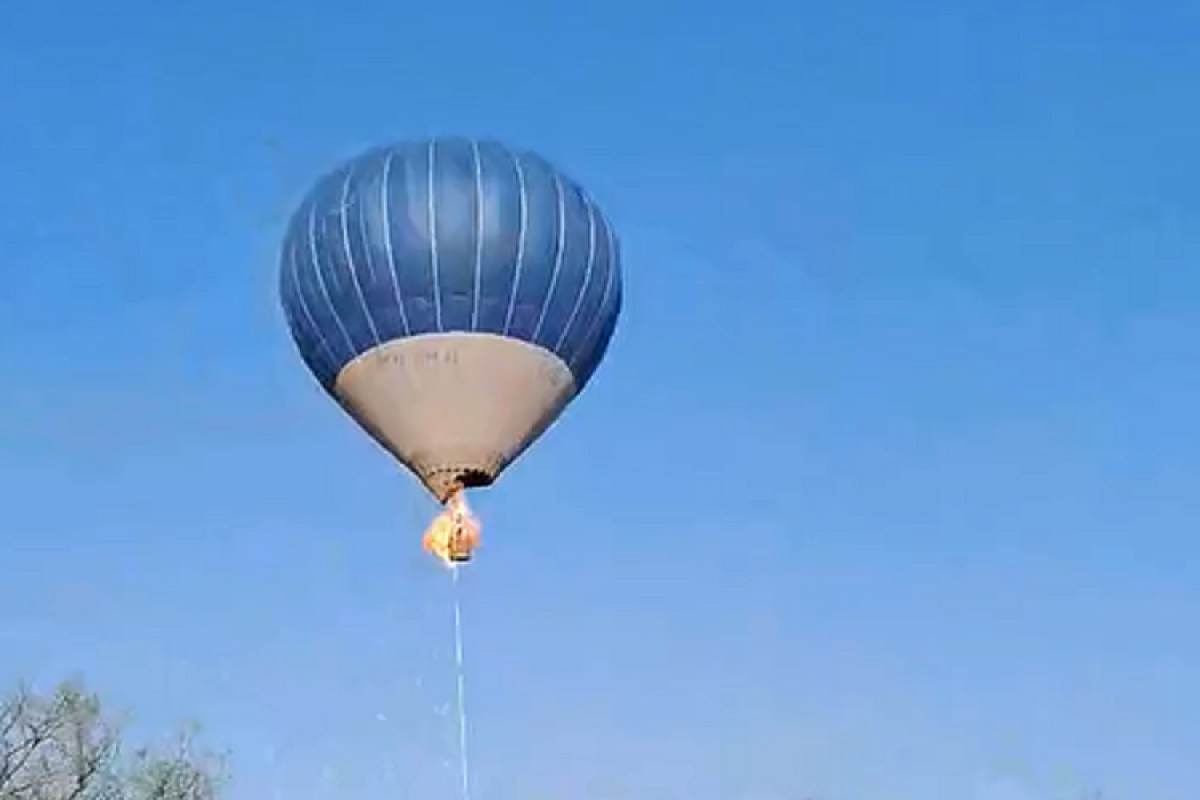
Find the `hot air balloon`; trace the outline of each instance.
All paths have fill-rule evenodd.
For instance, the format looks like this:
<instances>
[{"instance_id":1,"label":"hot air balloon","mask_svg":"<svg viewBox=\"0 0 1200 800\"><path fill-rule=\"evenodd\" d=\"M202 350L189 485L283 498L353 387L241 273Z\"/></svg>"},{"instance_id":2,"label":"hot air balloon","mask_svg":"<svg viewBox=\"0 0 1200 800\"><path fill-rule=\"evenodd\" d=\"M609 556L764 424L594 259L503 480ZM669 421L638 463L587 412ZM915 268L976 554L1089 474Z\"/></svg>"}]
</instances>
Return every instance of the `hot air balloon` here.
<instances>
[{"instance_id":1,"label":"hot air balloon","mask_svg":"<svg viewBox=\"0 0 1200 800\"><path fill-rule=\"evenodd\" d=\"M317 182L292 217L282 245L279 289L283 311L302 360L329 395L373 438L422 482L455 521L446 535L426 534L427 546L454 561L468 559L478 533L462 499L465 488L490 486L556 419L589 382L608 349L623 303L618 237L592 197L543 157L490 141L438 138L379 147L349 160Z\"/></svg>"}]
</instances>

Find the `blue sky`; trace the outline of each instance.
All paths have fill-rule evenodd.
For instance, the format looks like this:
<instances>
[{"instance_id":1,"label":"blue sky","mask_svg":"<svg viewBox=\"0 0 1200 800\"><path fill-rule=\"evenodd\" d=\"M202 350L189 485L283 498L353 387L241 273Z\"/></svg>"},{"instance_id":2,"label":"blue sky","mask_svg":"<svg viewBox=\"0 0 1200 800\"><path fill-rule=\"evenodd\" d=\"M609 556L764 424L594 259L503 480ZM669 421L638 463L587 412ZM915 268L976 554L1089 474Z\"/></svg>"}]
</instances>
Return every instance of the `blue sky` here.
<instances>
[{"instance_id":1,"label":"blue sky","mask_svg":"<svg viewBox=\"0 0 1200 800\"><path fill-rule=\"evenodd\" d=\"M288 213L313 179L343 158L380 141L438 133L494 136L543 152L589 188L622 234L627 308L604 367L568 415L477 504L487 545L464 578L476 799L762 800L1057 800L1084 786L1139 800L1176 800L1200 793L1200 543L1200 361L1200 151L1196 147L1200 12L1182 3L990 3L970 12L950 3L483 3L324 2L175 4L120 0L105 5L8 3L0 36L0 224L6 290L0 295L1 441L0 681L82 673L150 735L192 718L233 758L232 800L456 798L451 699L449 581L418 548L432 505L319 391L296 357L274 298L276 251Z\"/></svg>"}]
</instances>

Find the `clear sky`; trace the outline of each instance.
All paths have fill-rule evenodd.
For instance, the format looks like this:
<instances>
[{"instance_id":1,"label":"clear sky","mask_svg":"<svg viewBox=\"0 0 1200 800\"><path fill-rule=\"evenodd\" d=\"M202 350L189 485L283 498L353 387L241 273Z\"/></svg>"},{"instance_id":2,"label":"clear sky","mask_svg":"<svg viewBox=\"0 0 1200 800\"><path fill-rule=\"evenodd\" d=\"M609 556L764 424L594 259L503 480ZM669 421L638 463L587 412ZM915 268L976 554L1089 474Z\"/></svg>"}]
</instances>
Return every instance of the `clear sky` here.
<instances>
[{"instance_id":1,"label":"clear sky","mask_svg":"<svg viewBox=\"0 0 1200 800\"><path fill-rule=\"evenodd\" d=\"M450 583L418 548L434 505L322 395L295 355L274 296L277 248L287 216L314 177L372 143L436 133L493 136L544 153L589 188L623 235L627 308L604 367L559 425L477 503L486 543L464 579L476 800L781 800L1059 800L1090 786L1118 800L1183 800L1200 796L1200 422L1200 148L1199 9L1180 2L906 2L515 3L298 0L292 3L6 2L0 32L0 269L0 488L0 681L81 673L150 733L193 718L233 757L232 800L454 799L453 759Z\"/></svg>"}]
</instances>

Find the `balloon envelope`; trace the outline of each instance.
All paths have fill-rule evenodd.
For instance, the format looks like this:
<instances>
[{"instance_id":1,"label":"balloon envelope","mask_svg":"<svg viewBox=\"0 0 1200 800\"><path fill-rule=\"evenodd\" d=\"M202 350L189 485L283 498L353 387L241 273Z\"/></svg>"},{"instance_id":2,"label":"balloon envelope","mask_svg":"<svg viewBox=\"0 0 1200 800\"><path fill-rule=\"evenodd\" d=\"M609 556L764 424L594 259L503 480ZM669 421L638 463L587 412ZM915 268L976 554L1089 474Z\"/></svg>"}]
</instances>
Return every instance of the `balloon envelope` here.
<instances>
[{"instance_id":1,"label":"balloon envelope","mask_svg":"<svg viewBox=\"0 0 1200 800\"><path fill-rule=\"evenodd\" d=\"M299 353L313 374L358 423L444 501L457 485L488 485L541 434L590 380L606 352L621 310L622 282L618 241L612 226L582 188L541 157L496 143L462 139L435 139L377 148L349 161L314 185L292 218L281 249L280 300Z\"/></svg>"}]
</instances>

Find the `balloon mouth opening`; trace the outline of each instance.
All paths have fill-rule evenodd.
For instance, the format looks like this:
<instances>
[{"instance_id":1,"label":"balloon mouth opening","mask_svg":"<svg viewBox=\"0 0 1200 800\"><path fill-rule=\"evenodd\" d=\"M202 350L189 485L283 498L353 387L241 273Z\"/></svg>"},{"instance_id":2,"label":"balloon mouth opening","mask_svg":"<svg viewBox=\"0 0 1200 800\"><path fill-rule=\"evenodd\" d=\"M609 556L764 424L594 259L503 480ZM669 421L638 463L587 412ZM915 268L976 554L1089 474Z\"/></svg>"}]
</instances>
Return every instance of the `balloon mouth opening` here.
<instances>
[{"instance_id":1,"label":"balloon mouth opening","mask_svg":"<svg viewBox=\"0 0 1200 800\"><path fill-rule=\"evenodd\" d=\"M456 480L464 488L482 488L490 486L493 482L493 476L482 470L469 470L459 473Z\"/></svg>"},{"instance_id":2,"label":"balloon mouth opening","mask_svg":"<svg viewBox=\"0 0 1200 800\"><path fill-rule=\"evenodd\" d=\"M423 482L440 503L446 503L463 490L487 487L492 485L496 477L493 471L481 468L459 466L438 468L422 475Z\"/></svg>"}]
</instances>

